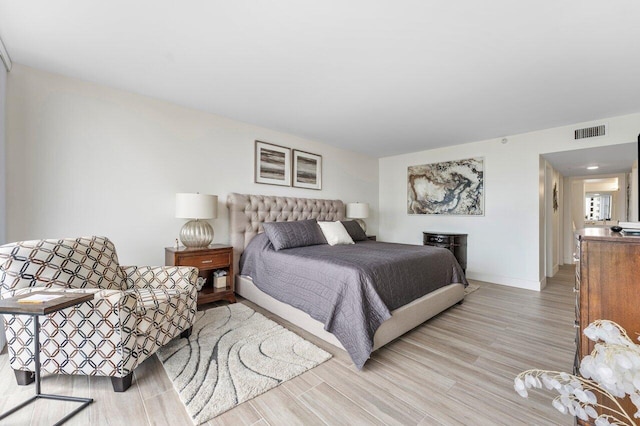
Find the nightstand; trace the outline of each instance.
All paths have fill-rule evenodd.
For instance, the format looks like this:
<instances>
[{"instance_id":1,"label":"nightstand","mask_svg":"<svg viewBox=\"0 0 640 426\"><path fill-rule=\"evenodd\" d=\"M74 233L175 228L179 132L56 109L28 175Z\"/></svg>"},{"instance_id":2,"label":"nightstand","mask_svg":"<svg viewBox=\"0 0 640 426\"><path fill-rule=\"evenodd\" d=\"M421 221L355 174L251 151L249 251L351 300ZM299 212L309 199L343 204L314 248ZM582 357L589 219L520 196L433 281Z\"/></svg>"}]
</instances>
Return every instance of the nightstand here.
<instances>
[{"instance_id":1,"label":"nightstand","mask_svg":"<svg viewBox=\"0 0 640 426\"><path fill-rule=\"evenodd\" d=\"M372 241L376 241L376 235L369 235L368 234L367 239Z\"/></svg>"},{"instance_id":2,"label":"nightstand","mask_svg":"<svg viewBox=\"0 0 640 426\"><path fill-rule=\"evenodd\" d=\"M168 266L193 266L198 268L200 277L206 278L206 282L202 289L198 294L197 306L220 300L227 300L231 303L236 303L233 270L233 247L219 244L213 244L206 248L190 248L182 247L178 249L171 247L165 248L165 264ZM214 288L214 282L213 271L219 269L223 269L227 270L227 286L224 288Z\"/></svg>"}]
</instances>

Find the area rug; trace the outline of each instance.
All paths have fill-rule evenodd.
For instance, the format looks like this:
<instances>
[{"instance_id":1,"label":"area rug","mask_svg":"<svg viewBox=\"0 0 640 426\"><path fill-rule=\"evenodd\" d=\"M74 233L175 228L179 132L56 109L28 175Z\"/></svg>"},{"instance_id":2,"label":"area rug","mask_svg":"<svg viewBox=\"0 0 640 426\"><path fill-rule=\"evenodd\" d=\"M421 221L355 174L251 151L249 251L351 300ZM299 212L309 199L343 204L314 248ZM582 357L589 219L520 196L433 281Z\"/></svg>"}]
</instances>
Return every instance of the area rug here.
<instances>
[{"instance_id":1,"label":"area rug","mask_svg":"<svg viewBox=\"0 0 640 426\"><path fill-rule=\"evenodd\" d=\"M469 283L464 292L466 294L464 295L469 295L469 294L474 292L480 288L480 286L473 284Z\"/></svg>"},{"instance_id":2,"label":"area rug","mask_svg":"<svg viewBox=\"0 0 640 426\"><path fill-rule=\"evenodd\" d=\"M234 407L261 394L331 358L330 354L239 302L229 305L198 312L190 339L175 339L157 352L158 356L194 423L201 424Z\"/></svg>"}]
</instances>

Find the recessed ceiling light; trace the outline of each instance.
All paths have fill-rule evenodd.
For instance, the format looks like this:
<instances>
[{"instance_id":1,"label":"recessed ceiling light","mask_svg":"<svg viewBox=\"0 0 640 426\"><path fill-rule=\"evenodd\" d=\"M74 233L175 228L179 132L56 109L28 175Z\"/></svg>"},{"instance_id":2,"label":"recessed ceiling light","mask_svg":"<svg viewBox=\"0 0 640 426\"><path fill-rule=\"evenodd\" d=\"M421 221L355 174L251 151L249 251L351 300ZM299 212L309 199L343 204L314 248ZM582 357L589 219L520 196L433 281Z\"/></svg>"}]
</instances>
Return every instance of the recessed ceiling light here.
<instances>
[{"instance_id":1,"label":"recessed ceiling light","mask_svg":"<svg viewBox=\"0 0 640 426\"><path fill-rule=\"evenodd\" d=\"M599 168L599 166L588 166L587 169L590 170L595 170Z\"/></svg>"}]
</instances>

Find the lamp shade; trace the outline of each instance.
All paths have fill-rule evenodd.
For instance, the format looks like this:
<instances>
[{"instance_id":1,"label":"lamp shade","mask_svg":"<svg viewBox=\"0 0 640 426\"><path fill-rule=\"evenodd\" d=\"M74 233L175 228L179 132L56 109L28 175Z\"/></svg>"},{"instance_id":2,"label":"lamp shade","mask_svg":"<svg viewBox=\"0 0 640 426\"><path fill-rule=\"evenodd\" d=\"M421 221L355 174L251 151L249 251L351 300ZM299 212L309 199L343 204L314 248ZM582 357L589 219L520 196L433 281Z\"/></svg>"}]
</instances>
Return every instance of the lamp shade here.
<instances>
[{"instance_id":1,"label":"lamp shade","mask_svg":"<svg viewBox=\"0 0 640 426\"><path fill-rule=\"evenodd\" d=\"M348 203L346 209L346 216L349 218L367 218L369 215L369 207L368 203Z\"/></svg>"},{"instance_id":2,"label":"lamp shade","mask_svg":"<svg viewBox=\"0 0 640 426\"><path fill-rule=\"evenodd\" d=\"M217 207L218 203L217 196L197 193L176 193L176 218L197 219L213 219L217 217Z\"/></svg>"}]
</instances>

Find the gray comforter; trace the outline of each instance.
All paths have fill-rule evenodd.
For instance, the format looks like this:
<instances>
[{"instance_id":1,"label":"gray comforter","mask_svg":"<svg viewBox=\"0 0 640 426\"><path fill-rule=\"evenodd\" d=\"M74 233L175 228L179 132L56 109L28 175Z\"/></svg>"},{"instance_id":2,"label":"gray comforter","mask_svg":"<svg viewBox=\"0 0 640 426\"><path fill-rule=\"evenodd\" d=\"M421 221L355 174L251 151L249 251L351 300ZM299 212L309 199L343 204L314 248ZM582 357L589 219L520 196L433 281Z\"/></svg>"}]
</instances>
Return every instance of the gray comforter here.
<instances>
[{"instance_id":1,"label":"gray comforter","mask_svg":"<svg viewBox=\"0 0 640 426\"><path fill-rule=\"evenodd\" d=\"M265 234L259 234L249 243L240 260L240 274L251 277L258 288L276 299L300 309L324 324L324 328L335 335L350 355L355 365L360 369L369 357L373 346L373 337L380 324L391 317L390 312L428 293L452 283L468 285L461 268L452 253L445 249L428 246L421 246L365 241L352 245L318 245L286 249L276 252Z\"/></svg>"}]
</instances>

